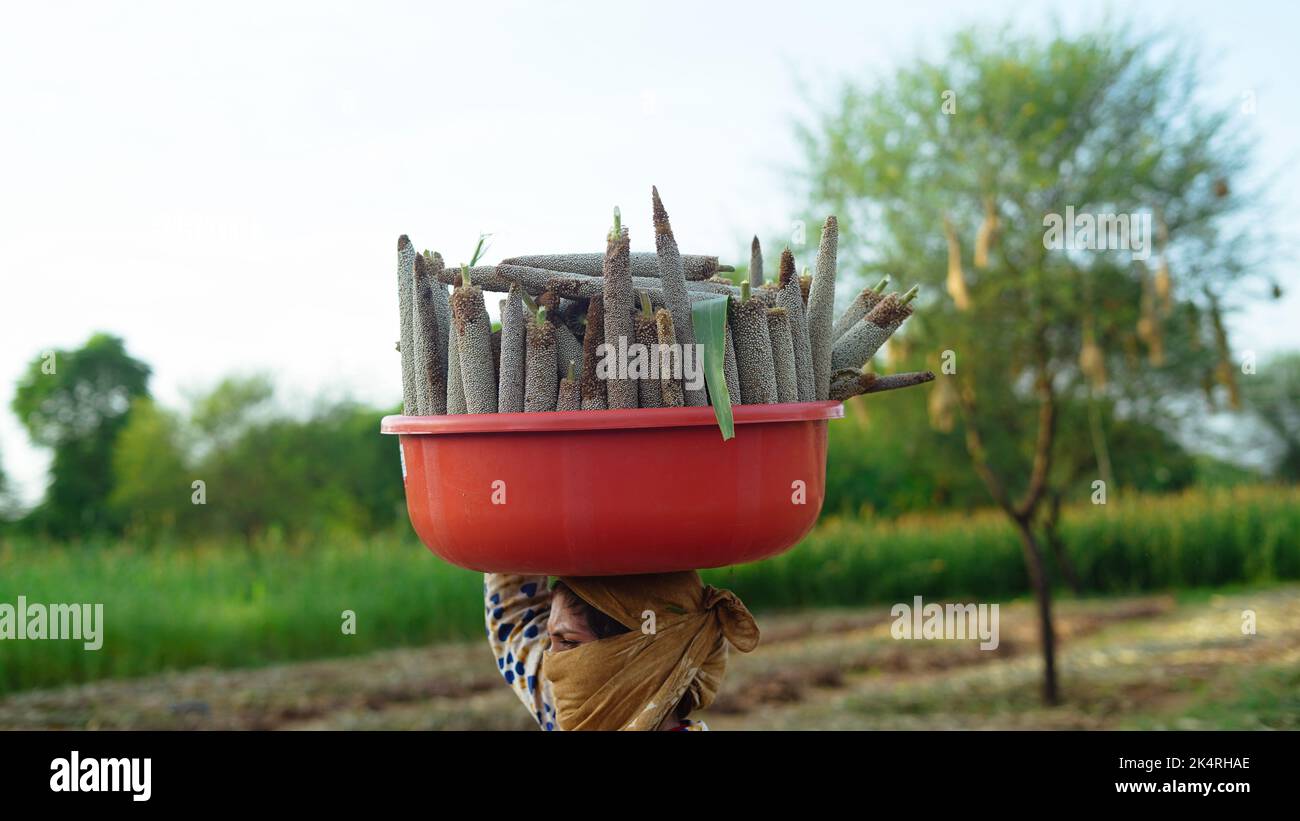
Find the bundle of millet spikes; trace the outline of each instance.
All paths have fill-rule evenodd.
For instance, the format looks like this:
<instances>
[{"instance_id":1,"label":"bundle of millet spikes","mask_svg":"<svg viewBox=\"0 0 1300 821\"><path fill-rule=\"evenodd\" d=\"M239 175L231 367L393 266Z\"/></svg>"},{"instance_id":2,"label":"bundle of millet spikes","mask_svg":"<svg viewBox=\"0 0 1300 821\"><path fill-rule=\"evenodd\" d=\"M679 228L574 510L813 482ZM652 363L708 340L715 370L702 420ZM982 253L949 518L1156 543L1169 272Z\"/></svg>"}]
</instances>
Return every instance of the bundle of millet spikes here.
<instances>
[{"instance_id":1,"label":"bundle of millet spikes","mask_svg":"<svg viewBox=\"0 0 1300 821\"><path fill-rule=\"evenodd\" d=\"M723 372L731 405L837 400L931 381L932 372L878 376L867 369L878 350L912 313L916 287L901 295L884 292L889 279L860 292L838 319L833 315L839 229L834 215L826 219L812 275L798 276L792 251L783 250L777 278L765 282L760 241L753 239L749 276L739 285L720 275L735 270L710 255L681 255L658 191L652 188L655 253L631 253L629 233L617 209L604 253L543 254L509 258L494 266L477 266L482 240L471 263L448 269L439 253L419 252L404 234L397 243L404 414L427 415L706 406L713 400L703 385L703 368L696 352L692 305L701 300L729 297ZM499 292L500 329L493 331L483 292ZM600 360L612 353L644 357L640 368L610 362L602 369ZM699 379L693 384L683 367L688 361L699 367Z\"/></svg>"}]
</instances>

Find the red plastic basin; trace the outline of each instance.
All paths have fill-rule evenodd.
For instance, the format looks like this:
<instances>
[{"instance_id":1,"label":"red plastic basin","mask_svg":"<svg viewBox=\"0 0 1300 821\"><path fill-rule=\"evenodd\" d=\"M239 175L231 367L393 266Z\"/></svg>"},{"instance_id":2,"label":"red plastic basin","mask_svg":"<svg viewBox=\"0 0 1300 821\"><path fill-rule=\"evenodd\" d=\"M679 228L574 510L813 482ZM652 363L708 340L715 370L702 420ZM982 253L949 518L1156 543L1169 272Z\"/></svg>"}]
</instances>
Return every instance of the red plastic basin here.
<instances>
[{"instance_id":1,"label":"red plastic basin","mask_svg":"<svg viewBox=\"0 0 1300 821\"><path fill-rule=\"evenodd\" d=\"M710 407L439 416L386 416L381 431L400 436L407 507L413 527L429 550L453 564L476 571L561 575L620 575L718 567L767 558L791 548L813 527L824 499L827 420L844 416L840 402L735 406L736 437L724 442Z\"/></svg>"}]
</instances>

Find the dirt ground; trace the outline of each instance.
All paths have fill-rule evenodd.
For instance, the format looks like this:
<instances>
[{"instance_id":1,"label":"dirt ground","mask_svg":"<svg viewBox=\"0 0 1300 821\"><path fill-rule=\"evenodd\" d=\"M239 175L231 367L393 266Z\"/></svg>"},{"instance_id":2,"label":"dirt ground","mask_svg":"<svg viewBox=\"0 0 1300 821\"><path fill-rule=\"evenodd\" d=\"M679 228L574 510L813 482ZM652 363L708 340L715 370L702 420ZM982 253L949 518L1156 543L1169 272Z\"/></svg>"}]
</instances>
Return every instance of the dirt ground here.
<instances>
[{"instance_id":1,"label":"dirt ground","mask_svg":"<svg viewBox=\"0 0 1300 821\"><path fill-rule=\"evenodd\" d=\"M751 655L733 654L724 692L702 717L715 729L1300 728L1300 586L1187 597L1159 596L1059 602L1057 612L1063 704L1043 707L1039 695L1041 668L1032 602L1002 605L1000 647L982 652L974 640L907 641L891 638L888 608L758 615L764 641ZM231 671L203 670L18 694L0 700L0 728L401 729L536 729L532 719L502 683L485 643L470 643L381 652L361 657ZM1255 612L1256 633L1243 633L1243 611Z\"/></svg>"}]
</instances>

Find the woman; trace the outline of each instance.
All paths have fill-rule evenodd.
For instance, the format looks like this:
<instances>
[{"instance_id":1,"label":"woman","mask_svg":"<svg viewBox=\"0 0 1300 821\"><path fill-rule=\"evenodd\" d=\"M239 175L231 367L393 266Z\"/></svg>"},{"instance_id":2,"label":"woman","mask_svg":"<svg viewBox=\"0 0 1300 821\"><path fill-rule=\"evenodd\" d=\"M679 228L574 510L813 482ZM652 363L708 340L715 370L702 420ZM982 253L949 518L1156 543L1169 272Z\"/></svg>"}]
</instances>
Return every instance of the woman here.
<instances>
[{"instance_id":1,"label":"woman","mask_svg":"<svg viewBox=\"0 0 1300 821\"><path fill-rule=\"evenodd\" d=\"M703 722L689 720L688 713L708 706L716 695L724 674L729 644L746 653L758 644L759 630L751 614L732 592L704 585L695 571L633 576L561 578L548 590L545 576L484 574L487 634L503 676L545 730L707 730Z\"/></svg>"}]
</instances>

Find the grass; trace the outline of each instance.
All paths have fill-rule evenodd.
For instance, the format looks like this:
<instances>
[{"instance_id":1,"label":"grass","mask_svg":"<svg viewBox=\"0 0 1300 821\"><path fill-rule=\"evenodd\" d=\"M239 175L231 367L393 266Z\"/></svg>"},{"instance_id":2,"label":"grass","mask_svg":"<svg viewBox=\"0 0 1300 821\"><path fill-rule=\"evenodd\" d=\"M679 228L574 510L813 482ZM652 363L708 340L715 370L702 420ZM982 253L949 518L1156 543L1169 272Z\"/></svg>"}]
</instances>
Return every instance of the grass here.
<instances>
[{"instance_id":1,"label":"grass","mask_svg":"<svg viewBox=\"0 0 1300 821\"><path fill-rule=\"evenodd\" d=\"M14 604L21 593L30 602L95 602L104 604L104 648L86 653L77 641L5 641L0 644L0 692L108 677L124 677L198 666L249 666L287 660L342 655L463 637L483 631L479 576L441 563L415 541L376 538L305 547L269 543L247 548L215 544L183 549L138 549L128 545L7 545L0 553L0 602ZM343 634L343 611L356 613L356 635Z\"/></svg>"},{"instance_id":2,"label":"grass","mask_svg":"<svg viewBox=\"0 0 1300 821\"><path fill-rule=\"evenodd\" d=\"M1106 595L1229 585L1300 578L1300 488L1262 486L1157 497L1134 496L1102 506L1087 505L1065 511L1061 525L1063 541L1085 593ZM984 599L1013 597L1029 590L1020 541L1004 516L994 510L973 515L918 516L878 523L836 518L825 519L798 549L766 562L707 573L713 583L729 585L756 607L852 606L868 602L908 601L915 595Z\"/></svg>"},{"instance_id":3,"label":"grass","mask_svg":"<svg viewBox=\"0 0 1300 821\"><path fill-rule=\"evenodd\" d=\"M1030 597L1001 602L1000 645L996 651L980 651L977 640L901 641L892 639L888 604L759 615L764 638L755 652L731 655L720 695L702 717L715 729L1300 729L1300 583L1283 583L1189 596L1165 594L1064 600L1057 609L1063 703L1049 708L1042 703L1035 605ZM228 670L203 669L71 688L37 690L0 698L0 729L515 729L535 729L535 723L503 681L482 640L378 651L359 656ZM1257 612L1261 629L1251 636L1241 632L1240 613Z\"/></svg>"},{"instance_id":4,"label":"grass","mask_svg":"<svg viewBox=\"0 0 1300 821\"><path fill-rule=\"evenodd\" d=\"M300 659L331 657L477 636L483 631L479 575L443 564L407 535L331 539L321 544L295 545L273 540L258 544L158 545L147 549L123 543L64 545L13 541L0 543L0 602L87 602L104 604L104 646L96 653L69 641L0 641L0 692L198 667L247 667ZM1027 588L1018 540L999 514L922 516L887 523L828 519L795 550L768 562L705 572L706 581L735 589L755 611L910 601L913 596L986 601L1022 596ZM1087 593L1105 594L1253 584L1300 578L1300 488L1255 487L1158 498L1138 498L1066 511L1062 534ZM356 635L342 633L342 613L356 613ZM1266 699L1275 688L1263 682L1257 698Z\"/></svg>"}]
</instances>

